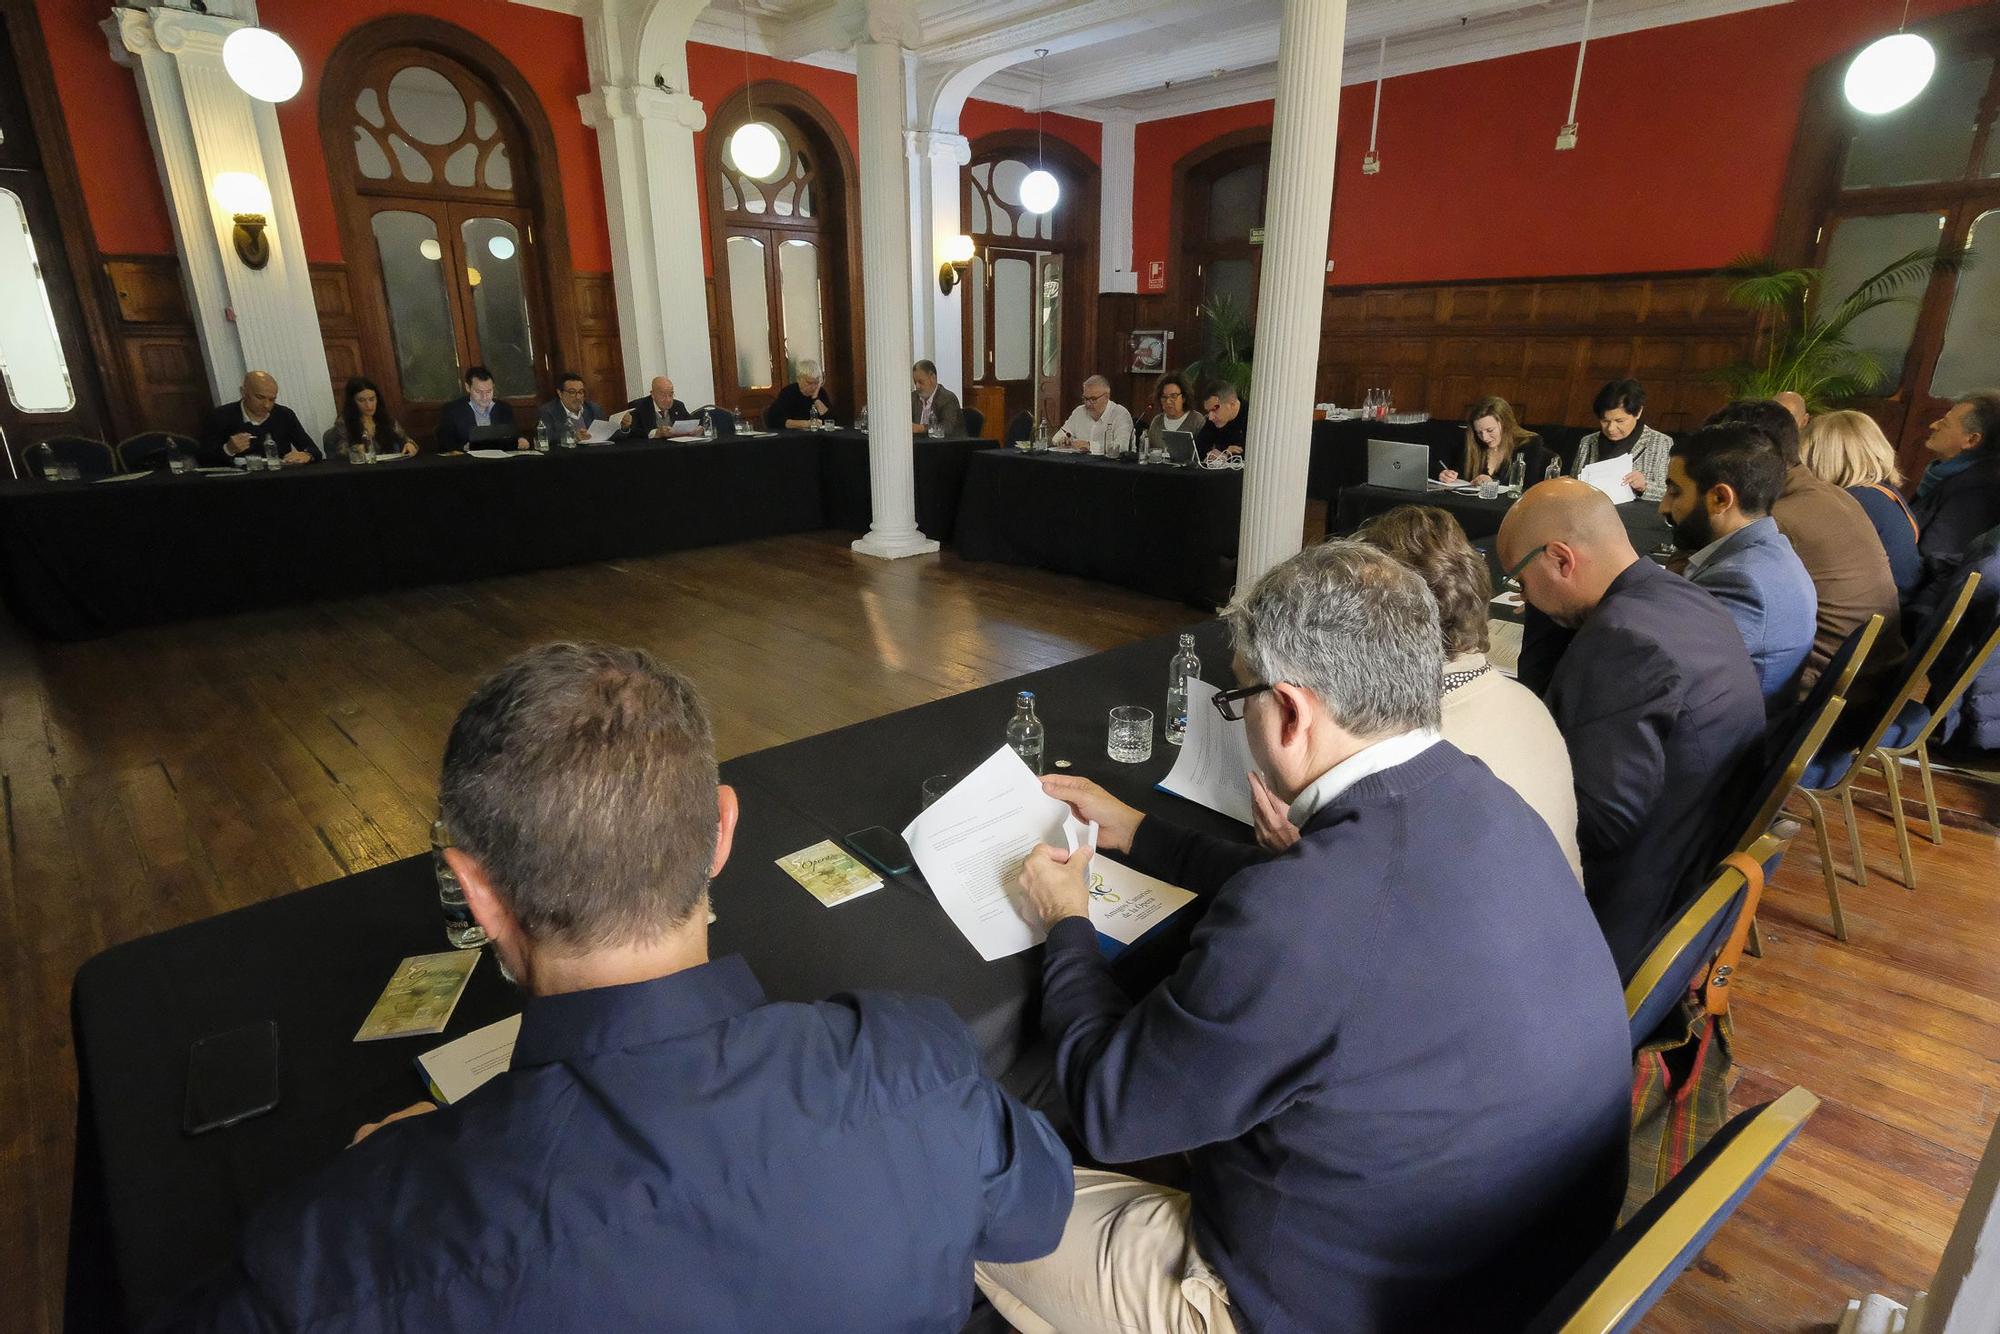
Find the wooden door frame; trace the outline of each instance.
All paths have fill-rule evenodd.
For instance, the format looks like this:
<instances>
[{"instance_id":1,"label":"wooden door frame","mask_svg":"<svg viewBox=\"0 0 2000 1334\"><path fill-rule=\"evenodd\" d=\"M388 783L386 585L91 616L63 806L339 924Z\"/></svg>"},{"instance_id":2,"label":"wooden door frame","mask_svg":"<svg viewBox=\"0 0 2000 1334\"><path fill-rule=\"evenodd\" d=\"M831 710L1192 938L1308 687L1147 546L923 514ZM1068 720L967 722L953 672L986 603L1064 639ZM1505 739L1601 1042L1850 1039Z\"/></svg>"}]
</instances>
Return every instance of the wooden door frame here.
<instances>
[{"instance_id":1,"label":"wooden door frame","mask_svg":"<svg viewBox=\"0 0 2000 1334\"><path fill-rule=\"evenodd\" d=\"M787 121L819 156L823 169L837 173L839 213L821 211L811 229L820 240L823 266L837 257L841 266L822 287L823 365L836 402L851 405L843 415L851 419L866 403L866 357L862 307L854 295L862 272L859 229L858 165L843 132L831 114L811 93L788 83L766 80L747 83L721 103L710 118L703 150L703 188L710 270L713 276L717 356L714 376L719 400L725 395L725 380L733 393L724 406L747 406L760 413L769 403L756 404L757 395L735 384L734 323L725 240L733 223L723 206L721 156L728 133L754 108L761 119L770 112ZM776 322L771 330L774 360L771 398L783 387L782 330ZM762 217L741 223L747 229L785 230L784 221ZM781 298L767 278L767 302ZM776 263L774 245L766 265Z\"/></svg>"},{"instance_id":2,"label":"wooden door frame","mask_svg":"<svg viewBox=\"0 0 2000 1334\"><path fill-rule=\"evenodd\" d=\"M540 286L551 326L545 331L546 365L537 367L537 395L546 397L542 375L552 378L580 360L582 350L566 212L561 185L561 163L545 109L536 94L512 63L477 35L442 20L412 15L393 15L362 24L347 34L327 57L317 116L335 200L358 199L363 187L349 139L360 78L380 54L399 47L432 53L463 66L493 90L500 104L498 114L512 116L522 160L509 163L519 186L513 193L513 205L528 209L542 261L528 281ZM380 368L397 365L381 268L370 225L373 208L346 204L335 208L364 357L378 383L387 380ZM401 420L405 409L398 370L392 408Z\"/></svg>"},{"instance_id":3,"label":"wooden door frame","mask_svg":"<svg viewBox=\"0 0 2000 1334\"><path fill-rule=\"evenodd\" d=\"M1261 157L1268 171L1272 139L1272 126L1253 126L1218 136L1183 155L1173 166L1169 226L1169 308L1175 312L1177 340L1183 348L1196 349L1179 357L1182 365L1203 355L1197 333L1201 324L1198 308L1201 298L1190 257L1188 220L1198 199L1205 207L1208 181ZM1190 392L1199 392L1199 387L1190 386Z\"/></svg>"}]
</instances>

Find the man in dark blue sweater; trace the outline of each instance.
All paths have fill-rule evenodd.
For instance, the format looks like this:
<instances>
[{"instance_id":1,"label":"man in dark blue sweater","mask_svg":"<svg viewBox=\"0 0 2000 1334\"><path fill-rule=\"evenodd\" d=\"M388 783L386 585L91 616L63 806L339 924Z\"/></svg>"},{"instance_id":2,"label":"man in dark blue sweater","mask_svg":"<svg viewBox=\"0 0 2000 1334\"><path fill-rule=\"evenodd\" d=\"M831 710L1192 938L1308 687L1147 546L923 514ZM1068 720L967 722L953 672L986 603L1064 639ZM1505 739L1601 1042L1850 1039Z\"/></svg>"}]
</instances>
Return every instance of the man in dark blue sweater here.
<instances>
[{"instance_id":1,"label":"man in dark blue sweater","mask_svg":"<svg viewBox=\"0 0 2000 1334\"><path fill-rule=\"evenodd\" d=\"M1728 610L1705 590L1638 556L1608 497L1576 479L1558 479L1533 487L1507 515L1498 538L1498 554L1532 606L1572 632L1542 694L1569 747L1579 812L1578 835L1585 891L1624 978L1634 972L1654 938L1727 847L1717 846L1739 814L1732 799L1747 767L1760 767L1765 711L1756 668Z\"/></svg>"},{"instance_id":2,"label":"man in dark blue sweater","mask_svg":"<svg viewBox=\"0 0 2000 1334\"><path fill-rule=\"evenodd\" d=\"M1419 577L1382 552L1353 542L1329 542L1276 567L1229 611L1239 688L1217 697L1244 727L1261 778L1303 832L1276 858L1149 820L1083 779L1047 778L1045 788L1100 824L1100 846L1207 897L1210 905L1176 974L1135 1005L1111 977L1087 918L1086 861L1043 846L1027 859L1022 886L1050 927L1044 965L1043 1026L1056 1045L1058 1078L1085 1147L1101 1162L1129 1162L1186 1152L1193 1173L1187 1194L1086 1168L1059 1248L1038 1262L977 1265L978 1280L1001 1313L1026 1334L1123 1330L1518 1330L1610 1231L1625 1177L1631 1051L1619 987L1610 957L1549 827L1485 766L1439 739L1441 644L1435 601Z\"/></svg>"}]
</instances>

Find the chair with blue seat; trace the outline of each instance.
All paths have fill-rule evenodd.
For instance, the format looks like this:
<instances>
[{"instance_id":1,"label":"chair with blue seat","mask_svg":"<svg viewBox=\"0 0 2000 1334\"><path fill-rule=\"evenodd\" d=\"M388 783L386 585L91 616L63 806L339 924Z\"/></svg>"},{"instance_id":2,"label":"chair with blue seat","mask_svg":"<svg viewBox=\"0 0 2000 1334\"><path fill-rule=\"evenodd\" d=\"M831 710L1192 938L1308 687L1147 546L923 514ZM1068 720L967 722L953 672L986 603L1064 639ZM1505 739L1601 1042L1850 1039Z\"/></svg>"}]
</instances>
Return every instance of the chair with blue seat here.
<instances>
[{"instance_id":1,"label":"chair with blue seat","mask_svg":"<svg viewBox=\"0 0 2000 1334\"><path fill-rule=\"evenodd\" d=\"M983 439L985 432L985 419L982 410L968 407L962 410L963 430L965 437L973 439Z\"/></svg>"},{"instance_id":2,"label":"chair with blue seat","mask_svg":"<svg viewBox=\"0 0 2000 1334\"><path fill-rule=\"evenodd\" d=\"M1625 997L1634 1051L1657 1031L1683 998L1695 991L1711 1015L1722 1016L1729 1008L1729 984L1739 962L1765 884L1766 868L1781 857L1788 840L1768 833L1744 849L1730 854L1710 885L1681 911L1656 941L1626 986Z\"/></svg>"},{"instance_id":3,"label":"chair with blue seat","mask_svg":"<svg viewBox=\"0 0 2000 1334\"><path fill-rule=\"evenodd\" d=\"M1927 676L1959 622L1977 584L1978 574L1969 574L1906 657L1899 683L1883 695L1871 718L1847 715L1863 738L1857 745L1837 740L1822 746L1800 777L1796 790L1803 799L1816 835L1837 938L1846 940L1838 899L1838 874L1833 863L1825 803L1838 797L1847 825L1856 885L1867 884L1867 873L1853 801L1853 785L1878 750L1898 751L1923 739L1932 717L1923 704ZM1911 872L1906 825L1901 818L1900 788L1894 764L1884 770L1890 805L1900 835L1906 883Z\"/></svg>"},{"instance_id":4,"label":"chair with blue seat","mask_svg":"<svg viewBox=\"0 0 2000 1334\"><path fill-rule=\"evenodd\" d=\"M100 440L77 435L54 435L30 448L23 457L30 475L40 477L35 462L38 444L47 444L57 465L74 465L80 478L88 479L109 476L117 470L111 447Z\"/></svg>"},{"instance_id":5,"label":"chair with blue seat","mask_svg":"<svg viewBox=\"0 0 2000 1334\"><path fill-rule=\"evenodd\" d=\"M1709 1241L1792 1142L1820 1102L1805 1088L1795 1087L1775 1100L1737 1114L1663 1189L1617 1229L1528 1327L1530 1334L1621 1334L1634 1328Z\"/></svg>"},{"instance_id":6,"label":"chair with blue seat","mask_svg":"<svg viewBox=\"0 0 2000 1334\"><path fill-rule=\"evenodd\" d=\"M168 466L169 450L177 447L186 457L193 458L198 450L198 443L190 437L167 431L148 431L130 437L120 442L114 449L119 469L126 473L154 470L165 470Z\"/></svg>"}]
</instances>

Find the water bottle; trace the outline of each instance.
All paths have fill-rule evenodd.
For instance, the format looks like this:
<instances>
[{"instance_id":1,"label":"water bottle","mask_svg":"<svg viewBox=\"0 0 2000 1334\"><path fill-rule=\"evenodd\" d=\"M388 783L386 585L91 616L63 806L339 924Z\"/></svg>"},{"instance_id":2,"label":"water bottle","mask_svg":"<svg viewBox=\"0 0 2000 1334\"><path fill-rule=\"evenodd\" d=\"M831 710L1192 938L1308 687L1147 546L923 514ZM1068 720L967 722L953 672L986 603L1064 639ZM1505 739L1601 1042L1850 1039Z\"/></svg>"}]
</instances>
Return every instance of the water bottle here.
<instances>
[{"instance_id":1,"label":"water bottle","mask_svg":"<svg viewBox=\"0 0 2000 1334\"><path fill-rule=\"evenodd\" d=\"M175 441L169 438L165 453L169 474L184 474L192 470L192 462Z\"/></svg>"},{"instance_id":2,"label":"water bottle","mask_svg":"<svg viewBox=\"0 0 2000 1334\"><path fill-rule=\"evenodd\" d=\"M1521 493L1524 487L1526 463L1525 459L1518 451L1509 463L1509 487L1517 495Z\"/></svg>"},{"instance_id":3,"label":"water bottle","mask_svg":"<svg viewBox=\"0 0 2000 1334\"><path fill-rule=\"evenodd\" d=\"M1022 691L1017 696L1015 712L1006 729L1007 744L1037 776L1042 773L1045 747L1045 728L1035 713L1035 694L1030 691Z\"/></svg>"},{"instance_id":4,"label":"water bottle","mask_svg":"<svg viewBox=\"0 0 2000 1334\"><path fill-rule=\"evenodd\" d=\"M487 943L487 935L472 916L461 884L442 853L451 842L442 818L434 821L431 829L432 859L448 941L453 947L463 949L479 947Z\"/></svg>"},{"instance_id":5,"label":"water bottle","mask_svg":"<svg viewBox=\"0 0 2000 1334\"><path fill-rule=\"evenodd\" d=\"M534 448L537 453L545 454L549 452L550 446L550 437L548 425L545 421L538 420L534 437Z\"/></svg>"},{"instance_id":6,"label":"water bottle","mask_svg":"<svg viewBox=\"0 0 2000 1334\"><path fill-rule=\"evenodd\" d=\"M1035 452L1044 452L1050 448L1050 432L1046 417L1037 419L1037 424L1033 436L1032 447Z\"/></svg>"},{"instance_id":7,"label":"water bottle","mask_svg":"<svg viewBox=\"0 0 2000 1334\"><path fill-rule=\"evenodd\" d=\"M863 406L858 413L855 424L855 430L865 433L868 429L869 411L867 407Z\"/></svg>"},{"instance_id":8,"label":"water bottle","mask_svg":"<svg viewBox=\"0 0 2000 1334\"><path fill-rule=\"evenodd\" d=\"M1188 680L1200 678L1201 662L1195 651L1195 639L1191 633L1182 633L1179 638L1179 650L1170 665L1168 698L1165 719L1165 738L1170 745L1183 745L1188 723Z\"/></svg>"},{"instance_id":9,"label":"water bottle","mask_svg":"<svg viewBox=\"0 0 2000 1334\"><path fill-rule=\"evenodd\" d=\"M30 450L31 471L45 481L58 480L57 464L53 448L46 440L39 443Z\"/></svg>"}]
</instances>

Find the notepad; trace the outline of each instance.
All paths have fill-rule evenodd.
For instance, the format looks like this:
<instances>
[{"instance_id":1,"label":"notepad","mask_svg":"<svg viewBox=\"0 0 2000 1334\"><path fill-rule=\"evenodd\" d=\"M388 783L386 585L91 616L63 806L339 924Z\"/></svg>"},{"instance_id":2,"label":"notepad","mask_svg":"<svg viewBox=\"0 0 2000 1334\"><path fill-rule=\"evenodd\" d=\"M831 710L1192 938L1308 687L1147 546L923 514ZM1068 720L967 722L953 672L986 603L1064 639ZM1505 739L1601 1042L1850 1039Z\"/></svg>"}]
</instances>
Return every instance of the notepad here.
<instances>
[{"instance_id":1,"label":"notepad","mask_svg":"<svg viewBox=\"0 0 2000 1334\"><path fill-rule=\"evenodd\" d=\"M434 1100L443 1106L456 1103L499 1074L509 1069L522 1018L517 1014L480 1028L420 1055L415 1062Z\"/></svg>"}]
</instances>

